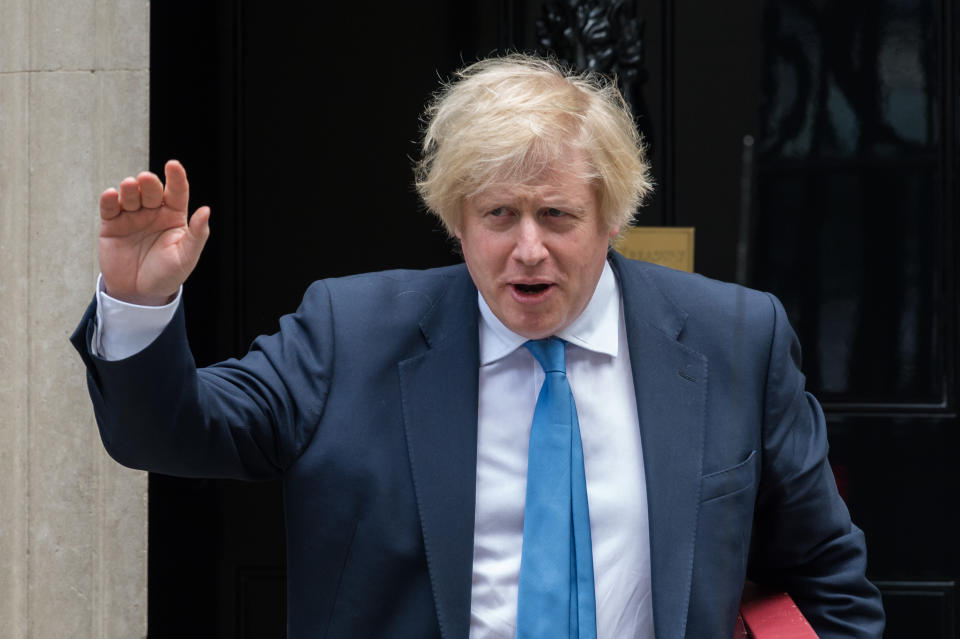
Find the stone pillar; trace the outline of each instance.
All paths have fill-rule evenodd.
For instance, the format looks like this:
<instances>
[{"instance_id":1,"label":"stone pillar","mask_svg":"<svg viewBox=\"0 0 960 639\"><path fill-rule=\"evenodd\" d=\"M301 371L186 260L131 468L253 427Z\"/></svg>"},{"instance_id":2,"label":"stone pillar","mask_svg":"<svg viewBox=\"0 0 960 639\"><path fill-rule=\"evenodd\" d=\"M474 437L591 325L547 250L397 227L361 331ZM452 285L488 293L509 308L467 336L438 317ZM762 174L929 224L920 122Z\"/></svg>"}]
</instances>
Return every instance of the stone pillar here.
<instances>
[{"instance_id":1,"label":"stone pillar","mask_svg":"<svg viewBox=\"0 0 960 639\"><path fill-rule=\"evenodd\" d=\"M104 454L97 435L80 362L67 339L92 295L96 274L97 199L100 191L148 165L149 4L147 0L3 0L0 4L0 635L12 639L67 637L78 639L145 637L146 631L147 475L119 467Z\"/></svg>"}]
</instances>

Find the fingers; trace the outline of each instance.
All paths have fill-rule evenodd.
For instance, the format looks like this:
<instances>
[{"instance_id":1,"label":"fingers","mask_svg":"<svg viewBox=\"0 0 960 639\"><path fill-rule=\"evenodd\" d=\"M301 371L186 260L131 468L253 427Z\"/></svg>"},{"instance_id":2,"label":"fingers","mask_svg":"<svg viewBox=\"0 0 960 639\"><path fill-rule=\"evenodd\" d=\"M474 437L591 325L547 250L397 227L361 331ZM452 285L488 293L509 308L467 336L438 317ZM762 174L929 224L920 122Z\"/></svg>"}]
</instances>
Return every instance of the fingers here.
<instances>
[{"instance_id":1,"label":"fingers","mask_svg":"<svg viewBox=\"0 0 960 639\"><path fill-rule=\"evenodd\" d=\"M166 187L163 196L165 203L173 209L186 211L189 199L189 187L185 170L178 160L169 160L165 166Z\"/></svg>"},{"instance_id":2,"label":"fingers","mask_svg":"<svg viewBox=\"0 0 960 639\"><path fill-rule=\"evenodd\" d=\"M141 202L144 208L159 208L163 201L163 187L159 179L154 173L144 171L137 175L137 180L139 184Z\"/></svg>"},{"instance_id":3,"label":"fingers","mask_svg":"<svg viewBox=\"0 0 960 639\"><path fill-rule=\"evenodd\" d=\"M132 177L128 177L123 180L119 186L119 202L123 211L135 211L141 208L141 202L139 185L136 179Z\"/></svg>"},{"instance_id":4,"label":"fingers","mask_svg":"<svg viewBox=\"0 0 960 639\"><path fill-rule=\"evenodd\" d=\"M159 179L155 174L143 171L136 178L130 177L123 180L119 187L119 206L124 211L134 211L144 208L152 209L161 207L163 199L163 187Z\"/></svg>"},{"instance_id":5,"label":"fingers","mask_svg":"<svg viewBox=\"0 0 960 639\"><path fill-rule=\"evenodd\" d=\"M189 187L183 166L177 160L169 160L165 167L166 189L156 174L146 171L139 173L136 178L128 177L121 182L118 189L108 189L101 195L100 206L102 219L109 220L124 210L130 212L145 209L157 209L165 204L175 210L186 211L189 197Z\"/></svg>"},{"instance_id":6,"label":"fingers","mask_svg":"<svg viewBox=\"0 0 960 639\"><path fill-rule=\"evenodd\" d=\"M121 209L119 202L119 194L117 190L113 188L109 188L102 193L100 197L100 212L102 220L109 220L115 217L120 213Z\"/></svg>"}]
</instances>

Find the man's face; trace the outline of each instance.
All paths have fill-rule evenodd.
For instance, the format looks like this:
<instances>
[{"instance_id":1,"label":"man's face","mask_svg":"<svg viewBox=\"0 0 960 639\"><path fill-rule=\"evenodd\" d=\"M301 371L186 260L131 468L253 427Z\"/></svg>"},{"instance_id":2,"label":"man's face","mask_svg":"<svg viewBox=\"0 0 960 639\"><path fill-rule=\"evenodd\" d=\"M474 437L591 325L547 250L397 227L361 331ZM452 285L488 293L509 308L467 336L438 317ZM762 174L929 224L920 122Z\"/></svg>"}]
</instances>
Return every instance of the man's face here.
<instances>
[{"instance_id":1,"label":"man's face","mask_svg":"<svg viewBox=\"0 0 960 639\"><path fill-rule=\"evenodd\" d=\"M571 324L583 311L591 298L603 269L609 242L620 229L605 226L598 209L598 199L594 187L580 177L585 174L584 157L577 151L566 151L549 169L530 181L518 184L497 184L464 201L459 228L456 233L470 274L479 291L497 318L513 331L532 340L554 335Z\"/></svg>"}]
</instances>

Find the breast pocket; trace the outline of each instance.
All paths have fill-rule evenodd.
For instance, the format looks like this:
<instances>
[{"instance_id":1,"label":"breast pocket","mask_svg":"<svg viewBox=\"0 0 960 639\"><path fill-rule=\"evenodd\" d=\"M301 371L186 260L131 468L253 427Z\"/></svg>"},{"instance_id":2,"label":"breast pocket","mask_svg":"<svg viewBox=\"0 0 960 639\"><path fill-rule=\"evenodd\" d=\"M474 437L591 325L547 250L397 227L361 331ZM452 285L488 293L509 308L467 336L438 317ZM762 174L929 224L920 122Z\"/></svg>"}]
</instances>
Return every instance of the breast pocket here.
<instances>
[{"instance_id":1,"label":"breast pocket","mask_svg":"<svg viewBox=\"0 0 960 639\"><path fill-rule=\"evenodd\" d=\"M755 449L741 462L729 468L702 476L701 481L701 503L720 499L748 489L754 484L756 476L757 453Z\"/></svg>"}]
</instances>

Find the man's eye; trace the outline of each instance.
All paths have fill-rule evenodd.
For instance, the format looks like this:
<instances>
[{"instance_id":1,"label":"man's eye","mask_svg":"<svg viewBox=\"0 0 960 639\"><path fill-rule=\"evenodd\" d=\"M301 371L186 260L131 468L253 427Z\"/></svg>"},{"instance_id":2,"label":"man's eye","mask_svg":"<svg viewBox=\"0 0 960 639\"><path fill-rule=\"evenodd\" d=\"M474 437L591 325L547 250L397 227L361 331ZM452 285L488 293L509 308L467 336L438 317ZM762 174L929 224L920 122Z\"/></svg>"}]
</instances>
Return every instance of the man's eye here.
<instances>
[{"instance_id":1,"label":"man's eye","mask_svg":"<svg viewBox=\"0 0 960 639\"><path fill-rule=\"evenodd\" d=\"M494 217L499 217L503 216L506 212L503 207L499 207L492 210L487 214Z\"/></svg>"},{"instance_id":2,"label":"man's eye","mask_svg":"<svg viewBox=\"0 0 960 639\"><path fill-rule=\"evenodd\" d=\"M550 217L562 217L566 215L566 212L555 208L551 208L546 211L546 214Z\"/></svg>"}]
</instances>

